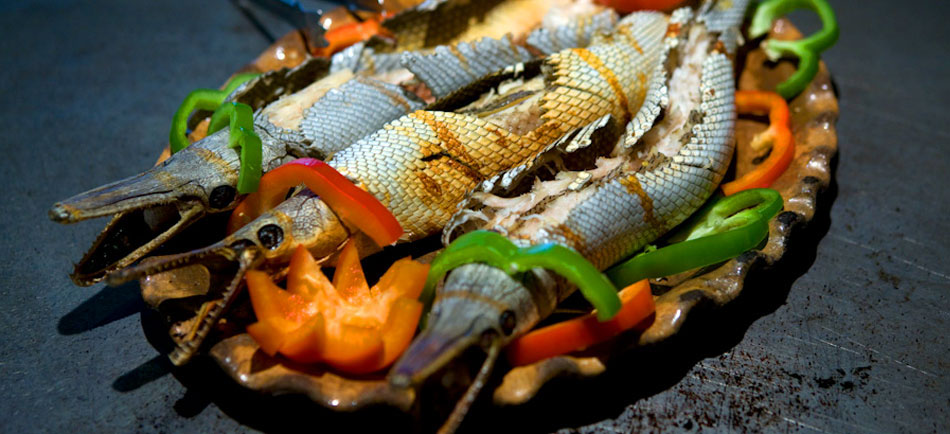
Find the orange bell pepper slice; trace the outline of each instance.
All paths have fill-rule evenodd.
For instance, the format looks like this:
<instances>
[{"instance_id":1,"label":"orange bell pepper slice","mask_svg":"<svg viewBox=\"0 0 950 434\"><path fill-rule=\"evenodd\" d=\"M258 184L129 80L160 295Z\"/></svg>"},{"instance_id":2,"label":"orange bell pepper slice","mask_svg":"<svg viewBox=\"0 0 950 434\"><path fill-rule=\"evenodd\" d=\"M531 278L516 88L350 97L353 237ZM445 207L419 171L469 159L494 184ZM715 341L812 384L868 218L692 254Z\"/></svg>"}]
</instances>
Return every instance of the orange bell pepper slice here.
<instances>
[{"instance_id":1,"label":"orange bell pepper slice","mask_svg":"<svg viewBox=\"0 0 950 434\"><path fill-rule=\"evenodd\" d=\"M315 49L313 55L318 56L329 57L349 46L368 39L376 35L381 35L388 36L388 32L381 24L382 17L368 19L362 22L349 23L336 27L332 28L324 34L324 38L328 41L328 46Z\"/></svg>"},{"instance_id":2,"label":"orange bell pepper slice","mask_svg":"<svg viewBox=\"0 0 950 434\"><path fill-rule=\"evenodd\" d=\"M790 118L789 109L786 101L779 93L763 91L736 91L735 96L738 113L759 113L764 111L768 112L770 123L769 128L753 138L751 146L755 149L761 149L767 146L770 141L773 146L768 158L751 171L739 178L721 186L723 193L728 196L744 190L769 187L789 166L794 156L795 150L790 125Z\"/></svg>"},{"instance_id":3,"label":"orange bell pepper slice","mask_svg":"<svg viewBox=\"0 0 950 434\"><path fill-rule=\"evenodd\" d=\"M355 226L369 236L381 247L395 243L403 234L402 227L393 215L371 194L356 186L340 173L322 161L311 158L301 158L284 164L262 176L257 192L248 195L233 211L228 223L228 233L232 233L274 207L284 200L289 189L303 183L315 193L345 221Z\"/></svg>"},{"instance_id":4,"label":"orange bell pepper slice","mask_svg":"<svg viewBox=\"0 0 950 434\"><path fill-rule=\"evenodd\" d=\"M648 280L644 279L625 288L618 293L623 306L613 319L605 322L599 321L594 313L532 331L512 341L506 348L506 354L509 361L513 366L527 365L548 358L583 349L595 344L605 341L627 330L634 329L646 329L652 322L655 307Z\"/></svg>"},{"instance_id":5,"label":"orange bell pepper slice","mask_svg":"<svg viewBox=\"0 0 950 434\"><path fill-rule=\"evenodd\" d=\"M321 362L347 373L366 373L378 371L391 364L408 346L415 332L422 310L422 304L418 300L430 266L405 258L395 262L375 286L369 287L362 272L355 243L351 240L346 245L338 260L333 283L328 280L310 253L302 246L298 247L291 260L286 291L277 286L266 273L251 270L247 275L248 292L258 321L246 329L265 353L272 355L279 353L291 360L302 363Z\"/></svg>"},{"instance_id":6,"label":"orange bell pepper slice","mask_svg":"<svg viewBox=\"0 0 950 434\"><path fill-rule=\"evenodd\" d=\"M622 13L627 13L639 10L660 10L667 11L676 7L685 2L685 0L597 0L597 2L605 6L610 7Z\"/></svg>"}]
</instances>

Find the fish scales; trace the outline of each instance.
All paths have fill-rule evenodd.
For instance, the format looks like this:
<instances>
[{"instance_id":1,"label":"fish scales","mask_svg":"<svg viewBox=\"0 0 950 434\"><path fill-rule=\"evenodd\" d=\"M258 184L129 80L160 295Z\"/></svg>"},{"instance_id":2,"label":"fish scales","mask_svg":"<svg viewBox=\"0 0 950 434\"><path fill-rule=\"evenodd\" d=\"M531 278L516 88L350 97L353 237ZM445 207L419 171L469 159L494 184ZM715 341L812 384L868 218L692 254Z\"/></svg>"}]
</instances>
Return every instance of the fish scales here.
<instances>
[{"instance_id":1,"label":"fish scales","mask_svg":"<svg viewBox=\"0 0 950 434\"><path fill-rule=\"evenodd\" d=\"M328 162L382 201L393 213L414 240L441 230L465 195L483 180L526 161L569 131L582 127L610 113L625 120L630 118L631 105L638 102L647 82L637 77L652 70L659 54L666 21L665 15L657 13L642 13L622 24L636 27L613 38L602 38L586 49L572 49L557 53L545 60L549 68L550 86L540 98L542 125L523 135L511 133L492 121L460 113L418 111L389 123L382 129L337 154Z\"/></svg>"},{"instance_id":2,"label":"fish scales","mask_svg":"<svg viewBox=\"0 0 950 434\"><path fill-rule=\"evenodd\" d=\"M526 44L543 54L552 54L565 49L589 46L594 34L611 31L616 25L619 18L616 12L611 9L607 9L597 14L554 29L540 28L530 33L526 40Z\"/></svg>"},{"instance_id":3,"label":"fish scales","mask_svg":"<svg viewBox=\"0 0 950 434\"><path fill-rule=\"evenodd\" d=\"M328 163L380 200L394 215L408 233L407 240L418 239L440 231L467 193L484 180L530 159L580 123L572 112L578 109L587 112L586 118L593 122L605 115L625 111L616 107L617 94L602 75L594 69L588 69L575 89L552 84L541 98L542 104L554 105L555 109L542 113L546 121L523 136L511 133L492 121L468 114L420 110L392 121L379 130L334 155ZM222 241L226 245L242 238L258 244L257 231L265 225L280 223L279 215L296 215L294 222L283 232L297 234L275 248L267 250L268 260L275 263L286 261L296 244L306 245L318 258L333 254L349 233L358 233L331 215L322 201L290 199ZM625 45L630 53L619 55L615 49L602 50L592 46L593 53L604 53L600 63L625 68L643 68L646 72L655 68L645 58L657 54L649 49L642 54L622 37L603 41L611 45ZM640 47L659 47L664 31L665 15L646 13L660 24L633 29L627 34L634 35ZM571 77L571 67L582 64L554 59L548 63L550 77ZM612 103L594 107L567 98L580 93L593 100ZM626 93L637 94L643 81L638 79ZM375 250L362 236L357 236L368 248L361 250L365 255ZM295 230L298 225L307 227L307 231ZM600 91L608 92L603 97L594 95ZM632 58L639 61L626 64Z\"/></svg>"},{"instance_id":4,"label":"fish scales","mask_svg":"<svg viewBox=\"0 0 950 434\"><path fill-rule=\"evenodd\" d=\"M460 43L454 46L437 46L432 53L406 52L402 54L400 63L428 86L436 98L443 98L464 85L505 67L530 60L532 56L525 48L514 44L509 34L499 39L484 38L471 43Z\"/></svg>"},{"instance_id":5,"label":"fish scales","mask_svg":"<svg viewBox=\"0 0 950 434\"><path fill-rule=\"evenodd\" d=\"M373 132L390 120L422 108L424 104L399 86L361 76L357 76L339 87L331 90L322 98L305 111L301 126L302 135L315 147L319 147L319 155L309 155L318 158L326 158ZM348 127L340 128L341 124Z\"/></svg>"},{"instance_id":6,"label":"fish scales","mask_svg":"<svg viewBox=\"0 0 950 434\"><path fill-rule=\"evenodd\" d=\"M701 7L698 20L688 8L673 13L664 43L663 63L672 69L669 75L658 68L650 86L656 105L646 105L631 119L642 124L615 136L619 142L612 153L585 172L560 171L553 180L534 183L529 192L508 199L488 193L497 185L486 181L481 192L475 192L446 231L446 237L453 235L454 229L470 230L482 227L504 234L517 245L524 246L553 242L575 249L601 270L638 250L693 214L718 186L732 158L735 121L733 63L715 42L741 21L742 11L719 14L733 20L728 26L718 20L716 32L705 27L702 12L714 8L745 7L745 2L707 2ZM543 269L534 269L515 279L503 271L478 263L463 265L451 271L438 292L426 327L390 372L390 381L396 385L418 384L455 356L491 336L495 346L525 332L554 310L557 303L576 290L575 286ZM644 135L642 122L659 112L665 115ZM500 325L515 316L514 329ZM628 143L632 136L639 136L636 143ZM664 86L653 80L662 76ZM540 170L546 166L530 166Z\"/></svg>"},{"instance_id":7,"label":"fish scales","mask_svg":"<svg viewBox=\"0 0 950 434\"><path fill-rule=\"evenodd\" d=\"M704 115L702 121L692 127L689 141L667 164L651 169L642 169L630 175L622 165L607 176L604 181L579 192L568 192L564 196L578 196L577 206L570 210L562 221L546 221L544 227L530 226L511 232L510 237L535 244L555 242L573 247L586 256L595 266L602 269L631 254L681 222L703 203L720 182L732 155L732 134L734 123L734 88L730 61L724 54L713 53L703 63L700 112ZM552 202L552 208L568 202L570 198ZM565 230L573 235L564 237Z\"/></svg>"}]
</instances>

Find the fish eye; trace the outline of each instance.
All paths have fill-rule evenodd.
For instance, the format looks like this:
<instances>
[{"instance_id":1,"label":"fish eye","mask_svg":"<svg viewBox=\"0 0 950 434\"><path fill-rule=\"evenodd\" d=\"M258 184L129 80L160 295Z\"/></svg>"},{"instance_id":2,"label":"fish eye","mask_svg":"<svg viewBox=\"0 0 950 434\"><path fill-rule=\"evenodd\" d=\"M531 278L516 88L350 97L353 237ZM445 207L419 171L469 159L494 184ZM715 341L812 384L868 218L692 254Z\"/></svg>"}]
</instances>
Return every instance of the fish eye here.
<instances>
[{"instance_id":1,"label":"fish eye","mask_svg":"<svg viewBox=\"0 0 950 434\"><path fill-rule=\"evenodd\" d=\"M209 195L209 205L213 208L220 209L228 206L234 199L236 195L236 190L233 186L225 184L215 187Z\"/></svg>"},{"instance_id":2,"label":"fish eye","mask_svg":"<svg viewBox=\"0 0 950 434\"><path fill-rule=\"evenodd\" d=\"M516 317L514 312L510 309L501 313L499 320L499 324L501 329L505 335L509 335L513 332L516 325Z\"/></svg>"},{"instance_id":3,"label":"fish eye","mask_svg":"<svg viewBox=\"0 0 950 434\"><path fill-rule=\"evenodd\" d=\"M265 248L272 249L276 248L283 240L283 231L277 224L269 224L260 228L257 234L261 243Z\"/></svg>"}]
</instances>

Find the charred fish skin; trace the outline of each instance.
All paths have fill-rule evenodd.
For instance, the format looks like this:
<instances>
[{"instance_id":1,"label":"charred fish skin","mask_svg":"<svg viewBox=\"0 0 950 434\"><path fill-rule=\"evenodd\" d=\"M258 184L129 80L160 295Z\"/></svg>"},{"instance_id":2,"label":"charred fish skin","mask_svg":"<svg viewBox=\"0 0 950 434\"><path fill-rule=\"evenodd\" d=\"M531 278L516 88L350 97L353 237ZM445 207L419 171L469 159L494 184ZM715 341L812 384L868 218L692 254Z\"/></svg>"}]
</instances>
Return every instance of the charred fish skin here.
<instances>
[{"instance_id":1,"label":"charred fish skin","mask_svg":"<svg viewBox=\"0 0 950 434\"><path fill-rule=\"evenodd\" d=\"M619 17L611 8L601 12L553 29L541 28L529 34L525 44L540 53L548 55L567 49L588 46L595 34L610 32L617 24Z\"/></svg>"},{"instance_id":2,"label":"charred fish skin","mask_svg":"<svg viewBox=\"0 0 950 434\"><path fill-rule=\"evenodd\" d=\"M74 282L83 286L90 285L102 279L106 274L131 264L207 213L224 211L233 207L239 197L235 188L239 171L239 153L228 146L227 132L223 134L214 134L176 154L157 166L141 174L91 190L55 204L49 211L50 218L61 223L71 223L102 216L115 215L87 252L77 264L71 276ZM269 170L290 158L285 146L275 144L276 140L261 130L265 170ZM131 239L141 239L142 244L129 244Z\"/></svg>"},{"instance_id":3,"label":"charred fish skin","mask_svg":"<svg viewBox=\"0 0 950 434\"><path fill-rule=\"evenodd\" d=\"M485 38L471 43L460 43L454 46L438 46L431 53L415 52L402 52L400 63L426 84L436 98L440 99L472 82L507 66L525 62L534 58L526 48L514 44L510 35L505 35L500 39Z\"/></svg>"},{"instance_id":4,"label":"charred fish skin","mask_svg":"<svg viewBox=\"0 0 950 434\"><path fill-rule=\"evenodd\" d=\"M486 73L508 61L526 57L524 49L505 37L500 40L484 39L471 44L461 43L454 47L437 49L431 53L389 53L396 62L384 62L368 52L360 57L373 65L356 64L358 75L349 72L344 52L329 62L324 59L309 59L295 68L267 73L238 88L227 100L245 103L256 109L267 106L255 116L255 130L263 140L264 171L296 157L328 158L360 138L380 128L387 122L421 108L423 103L402 87L369 74L373 73L390 74L393 68L408 67L411 73L421 74L438 59L440 52L456 53L462 69L441 68L451 79L438 83L439 92L451 92L469 83L477 74ZM236 152L224 144L228 132L221 131L174 155L164 164L145 173L83 193L55 204L49 211L50 219L62 223L71 223L107 215L115 216L80 260L71 276L76 283L83 286L95 283L108 273L130 265L206 214L231 210L240 198L234 187L239 165ZM589 26L578 31L585 39L596 28ZM437 2L451 8L455 2ZM578 27L570 21L564 29ZM422 16L433 11L409 13ZM433 78L420 75L422 82Z\"/></svg>"},{"instance_id":5,"label":"charred fish skin","mask_svg":"<svg viewBox=\"0 0 950 434\"><path fill-rule=\"evenodd\" d=\"M122 269L108 275L108 284L114 285L196 264L203 266L210 273L222 278L226 286L213 289L219 292L206 299L205 306L190 327L189 332L175 336L176 348L168 355L174 365L182 365L188 362L240 290L244 275L248 269L258 268L279 273L282 266L288 262L295 245L310 245L323 251L336 252L351 235L351 229L345 226L334 212L314 194L308 190L304 190L282 203L278 208L240 228L217 243L185 253L154 258L148 262ZM355 238L362 246L374 244L368 237L362 235ZM319 232L320 236L312 228L331 227L330 231Z\"/></svg>"},{"instance_id":6,"label":"charred fish skin","mask_svg":"<svg viewBox=\"0 0 950 434\"><path fill-rule=\"evenodd\" d=\"M387 122L423 107L422 102L398 86L363 76L345 76L334 83L321 84L321 80L328 78L326 61L311 60L277 77L267 74L239 88L229 100L259 104L274 103L255 117L255 131L262 139L264 172L294 157L327 158L362 137L379 129ZM221 130L175 154L160 165L140 174L80 194L54 204L48 214L52 220L61 223L71 223L153 205L166 204L178 200L199 199L207 212L229 211L236 203L236 196L225 203L209 203L211 191L222 185L235 186L240 163L238 151L227 146L228 131ZM463 60L467 62L485 62L498 52L474 52ZM286 88L299 89L299 93L292 95L276 95L277 79L288 80ZM301 77L319 77L317 81L306 87L300 88ZM453 86L465 86L468 82L456 81Z\"/></svg>"},{"instance_id":7,"label":"charred fish skin","mask_svg":"<svg viewBox=\"0 0 950 434\"><path fill-rule=\"evenodd\" d=\"M475 193L466 206L483 207L476 212L458 216L482 216L478 226L505 234L512 241L522 246L554 242L573 248L601 269L632 253L690 215L712 193L724 175L732 155L735 116L733 65L723 46L715 42L725 31L710 31L703 16L695 20L689 8L674 12L667 30L667 45L671 51L668 66L673 68L667 81L669 106L663 107L663 116L643 139L643 143L630 149L624 148L621 136L611 158L600 159L595 168L579 172L562 172L553 180L535 183L532 189L520 197L524 203L512 210L517 199ZM445 316L442 311L480 311L483 317L500 317L504 309L530 302L529 313L516 318L515 332L528 330L576 288L540 268L519 277L497 272L487 277L479 270L487 266L469 263L450 272L433 305L433 320L421 336L427 339L414 342L395 366L389 380L396 385L417 384L447 360L443 353L459 354L472 339L457 336L459 329L471 336L497 332L497 326L463 317ZM739 25L747 2L705 3L699 10L738 8L730 27ZM462 222L453 221L449 227L463 227ZM505 343L511 336L498 335ZM668 150L662 145L680 144ZM514 303L511 294L520 294Z\"/></svg>"}]
</instances>

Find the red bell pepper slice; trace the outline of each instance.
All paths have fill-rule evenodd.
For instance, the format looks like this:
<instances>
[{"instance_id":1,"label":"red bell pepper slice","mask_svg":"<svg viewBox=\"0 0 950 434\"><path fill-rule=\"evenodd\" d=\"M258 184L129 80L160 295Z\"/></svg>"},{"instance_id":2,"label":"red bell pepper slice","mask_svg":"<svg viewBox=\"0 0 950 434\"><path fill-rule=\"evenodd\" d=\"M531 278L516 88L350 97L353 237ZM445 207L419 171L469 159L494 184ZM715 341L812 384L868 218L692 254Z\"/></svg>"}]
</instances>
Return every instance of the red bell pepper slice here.
<instances>
[{"instance_id":1,"label":"red bell pepper slice","mask_svg":"<svg viewBox=\"0 0 950 434\"><path fill-rule=\"evenodd\" d=\"M655 307L648 280L644 279L625 288L618 294L623 305L614 318L605 322L599 321L595 312L584 316L552 325L532 331L512 341L506 348L506 354L509 361L514 366L527 365L544 359L579 350L607 340L629 329L644 329L651 324Z\"/></svg>"},{"instance_id":2,"label":"red bell pepper slice","mask_svg":"<svg viewBox=\"0 0 950 434\"><path fill-rule=\"evenodd\" d=\"M784 98L779 93L763 91L737 91L735 95L737 109L738 113L754 113L768 111L770 124L768 129L754 137L751 146L755 149L760 149L766 147L770 141L773 146L768 158L751 171L739 178L721 186L723 193L728 196L744 190L769 187L789 166L794 156L795 150L790 125L790 117L788 105Z\"/></svg>"},{"instance_id":3,"label":"red bell pepper slice","mask_svg":"<svg viewBox=\"0 0 950 434\"><path fill-rule=\"evenodd\" d=\"M355 226L369 236L381 247L395 243L403 234L402 228L394 216L374 196L358 187L337 171L322 161L311 158L301 158L287 163L267 173L261 178L258 191L247 196L234 210L228 223L228 233L232 233L274 207L284 200L289 189L303 183L315 193L345 221Z\"/></svg>"},{"instance_id":4,"label":"red bell pepper slice","mask_svg":"<svg viewBox=\"0 0 950 434\"><path fill-rule=\"evenodd\" d=\"M355 243L351 240L345 247L338 260L333 284L324 276L320 267L307 250L301 245L293 254L287 279L287 290L279 288L265 272L249 271L247 277L248 290L258 321L247 328L248 333L256 340L264 352L271 355L278 353L294 361L304 363L322 362L344 372L355 373L375 372L391 364L408 346L415 332L422 310L422 303L417 300L430 267L407 258L397 261L372 288L368 287L359 264Z\"/></svg>"}]
</instances>

